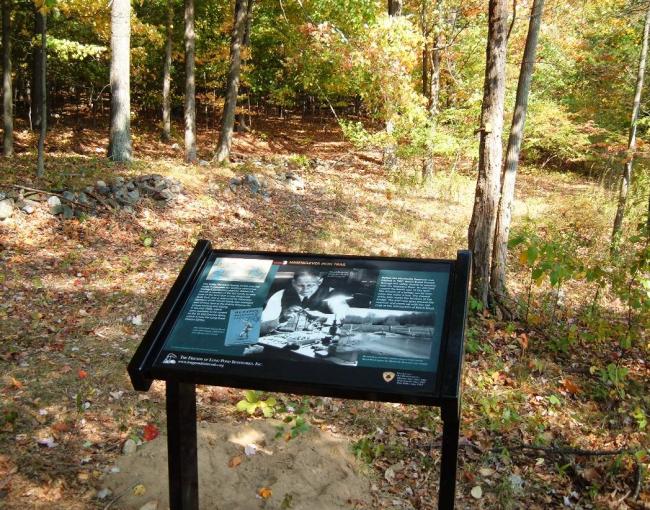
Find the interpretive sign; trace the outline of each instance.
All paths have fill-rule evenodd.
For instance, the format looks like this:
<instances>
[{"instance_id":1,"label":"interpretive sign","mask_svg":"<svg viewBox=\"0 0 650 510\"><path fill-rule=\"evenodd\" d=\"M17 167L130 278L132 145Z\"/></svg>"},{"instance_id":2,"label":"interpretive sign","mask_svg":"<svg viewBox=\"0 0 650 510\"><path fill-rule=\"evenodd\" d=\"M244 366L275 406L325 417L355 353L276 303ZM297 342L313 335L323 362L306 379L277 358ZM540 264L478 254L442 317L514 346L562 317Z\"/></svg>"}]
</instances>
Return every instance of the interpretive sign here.
<instances>
[{"instance_id":1,"label":"interpretive sign","mask_svg":"<svg viewBox=\"0 0 650 510\"><path fill-rule=\"evenodd\" d=\"M307 394L434 405L441 406L444 423L441 475L440 508L453 508L459 419L460 383L470 261L469 252L459 252L457 260L400 259L212 250L209 241L199 241L128 367L135 389L146 391L154 379L166 380L169 438L171 508L196 508L198 495L194 494L196 470L187 472L187 442L196 441L195 418L194 384L207 384Z\"/></svg>"}]
</instances>

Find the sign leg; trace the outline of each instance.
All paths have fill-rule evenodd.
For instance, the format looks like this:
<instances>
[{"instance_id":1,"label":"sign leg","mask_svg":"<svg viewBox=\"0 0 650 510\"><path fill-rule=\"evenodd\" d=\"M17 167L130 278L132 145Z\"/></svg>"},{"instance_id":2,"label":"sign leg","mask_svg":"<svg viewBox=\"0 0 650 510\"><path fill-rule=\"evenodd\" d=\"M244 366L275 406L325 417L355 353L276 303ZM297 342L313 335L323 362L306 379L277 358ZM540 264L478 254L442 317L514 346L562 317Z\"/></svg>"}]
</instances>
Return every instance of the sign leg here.
<instances>
[{"instance_id":1,"label":"sign leg","mask_svg":"<svg viewBox=\"0 0 650 510\"><path fill-rule=\"evenodd\" d=\"M197 451L196 400L195 384L182 383L166 381L166 401L168 444L168 461L170 510L198 510L198 474Z\"/></svg>"},{"instance_id":2,"label":"sign leg","mask_svg":"<svg viewBox=\"0 0 650 510\"><path fill-rule=\"evenodd\" d=\"M441 409L443 423L442 450L440 469L440 482L438 510L453 510L455 505L455 498L457 463L459 436L460 429L459 406L457 400L452 402L444 403Z\"/></svg>"}]
</instances>

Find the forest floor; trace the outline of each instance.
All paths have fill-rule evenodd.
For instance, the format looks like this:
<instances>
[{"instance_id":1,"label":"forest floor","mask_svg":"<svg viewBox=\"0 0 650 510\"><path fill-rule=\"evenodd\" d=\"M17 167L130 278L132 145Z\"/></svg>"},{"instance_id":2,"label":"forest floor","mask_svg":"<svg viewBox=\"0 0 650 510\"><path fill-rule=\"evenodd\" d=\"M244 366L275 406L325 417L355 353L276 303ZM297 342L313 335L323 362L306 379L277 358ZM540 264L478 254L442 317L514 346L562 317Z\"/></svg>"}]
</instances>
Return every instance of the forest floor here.
<instances>
[{"instance_id":1,"label":"forest floor","mask_svg":"<svg viewBox=\"0 0 650 510\"><path fill-rule=\"evenodd\" d=\"M34 137L27 131L17 131L17 156L0 162L0 191L17 184L43 189L76 189L118 176L130 177L156 172L182 181L186 200L165 208L145 199L133 214L109 213L67 221L49 214L45 206L28 215L18 212L0 224L0 508L119 508L128 499L102 493L108 471L120 461L125 441L160 442L165 425L163 385L156 382L148 394L133 392L125 368L194 243L202 237L225 249L451 258L465 245L476 179L470 161L451 169L443 163L430 183L420 187L408 173L390 176L383 171L380 153L355 151L333 124L274 118L259 122L254 132L236 136L233 153L237 162L227 167L184 164L182 150L160 142L154 132L135 129L134 150L137 160L129 165L110 164L105 158L106 135L93 129L57 124L49 135L46 178L35 179ZM646 337L624 351L608 338L574 343L565 353L553 347L538 329L475 311L471 316L464 379L464 396L457 496L458 508L576 508L650 509L647 475L649 442L647 434L649 364ZM346 439L369 481L369 501L349 501L349 508L403 508L432 509L436 507L441 423L438 410L414 406L312 398L303 401L304 415L312 430L304 433L327 432ZM515 230L527 224L539 232L574 231L604 247L613 213L613 194L588 179L572 174L524 167L519 178L514 218ZM199 418L204 424L264 422L262 416L250 418L234 409L243 391L223 388L198 387ZM233 192L228 185L231 178L252 172L269 182L269 200L242 187ZM250 494L250 508L301 508L277 493ZM614 387L598 370L614 361L629 369L625 382ZM199 130L199 155L209 162L218 136L215 130ZM305 189L292 191L277 181L275 176L290 169L305 179ZM513 256L511 278L513 288L525 291L526 273ZM583 304L586 295L570 287L564 307ZM277 395L285 410L301 399L287 395ZM599 450L599 456L570 449ZM147 490L133 478L133 490Z\"/></svg>"}]
</instances>

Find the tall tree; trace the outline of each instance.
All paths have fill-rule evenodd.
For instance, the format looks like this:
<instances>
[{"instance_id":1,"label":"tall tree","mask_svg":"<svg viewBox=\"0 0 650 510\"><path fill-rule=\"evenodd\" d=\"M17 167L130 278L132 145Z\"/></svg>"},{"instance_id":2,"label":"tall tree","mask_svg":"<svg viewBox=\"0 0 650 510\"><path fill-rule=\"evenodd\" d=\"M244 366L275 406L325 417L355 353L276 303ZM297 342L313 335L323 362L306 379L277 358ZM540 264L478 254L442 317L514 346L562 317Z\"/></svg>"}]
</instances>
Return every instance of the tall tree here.
<instances>
[{"instance_id":1,"label":"tall tree","mask_svg":"<svg viewBox=\"0 0 650 510\"><path fill-rule=\"evenodd\" d=\"M511 220L511 214L514 195L516 177L527 112L529 95L533 73L544 2L544 0L534 0L532 7L525 47L519 75L515 103L502 177L501 190L492 258L490 285L491 290L497 297L506 293L506 279L507 249Z\"/></svg>"},{"instance_id":2,"label":"tall tree","mask_svg":"<svg viewBox=\"0 0 650 510\"><path fill-rule=\"evenodd\" d=\"M242 40L242 49L243 53L242 60L242 67L246 70L246 58L250 56L250 44L251 34L252 12L254 0L248 0L245 26L244 33ZM251 128L250 121L250 113L247 120L247 113L243 112L235 115L235 124L238 131L247 131ZM243 89L242 94L247 98L249 110L250 108L250 92L248 87L246 87L242 84L239 89Z\"/></svg>"},{"instance_id":3,"label":"tall tree","mask_svg":"<svg viewBox=\"0 0 650 510\"><path fill-rule=\"evenodd\" d=\"M10 0L2 0L2 38L3 82L3 153L5 157L9 157L13 155L13 105L12 82L11 40L11 9Z\"/></svg>"},{"instance_id":4,"label":"tall tree","mask_svg":"<svg viewBox=\"0 0 650 510\"><path fill-rule=\"evenodd\" d=\"M240 78L241 64L241 48L245 30L248 7L248 0L235 0L235 6L234 21L231 35L230 58L230 64L226 88L226 94L222 118L222 124L217 151L215 158L218 162L222 162L228 159L231 149L235 115Z\"/></svg>"},{"instance_id":5,"label":"tall tree","mask_svg":"<svg viewBox=\"0 0 650 510\"><path fill-rule=\"evenodd\" d=\"M162 131L161 136L164 142L171 140L171 75L172 57L173 35L173 15L174 13L172 0L168 0L167 13L166 36L165 54L164 58L163 75L162 102Z\"/></svg>"},{"instance_id":6,"label":"tall tree","mask_svg":"<svg viewBox=\"0 0 650 510\"><path fill-rule=\"evenodd\" d=\"M111 116L110 137L108 155L111 160L118 162L130 161L132 154L132 148L130 124L130 19L131 9L130 0L112 0L111 19L111 68L110 72L111 94Z\"/></svg>"},{"instance_id":7,"label":"tall tree","mask_svg":"<svg viewBox=\"0 0 650 510\"><path fill-rule=\"evenodd\" d=\"M186 76L184 122L185 120L185 160L189 163L194 163L197 159L196 134L196 112L195 89L195 40L194 17L194 0L185 0L185 9L184 16L185 30L184 34L185 48L185 70Z\"/></svg>"},{"instance_id":8,"label":"tall tree","mask_svg":"<svg viewBox=\"0 0 650 510\"><path fill-rule=\"evenodd\" d=\"M40 106L41 116L39 126L39 136L37 152L37 176L40 177L44 176L45 168L44 162L45 154L45 142L47 131L47 104L46 100L47 70L47 11L44 5L40 11L42 22L40 25L41 29L40 39L40 53L41 61L39 67L42 74L38 81L41 87L39 95L41 101Z\"/></svg>"},{"instance_id":9,"label":"tall tree","mask_svg":"<svg viewBox=\"0 0 650 510\"><path fill-rule=\"evenodd\" d=\"M401 0L388 0L388 14L391 16L402 16L403 1Z\"/></svg>"},{"instance_id":10,"label":"tall tree","mask_svg":"<svg viewBox=\"0 0 650 510\"><path fill-rule=\"evenodd\" d=\"M622 180L620 188L616 215L614 221L612 235L612 246L615 247L617 241L620 236L627 201L627 197L632 175L633 163L636 150L636 142L637 122L640 108L648 50L650 27L650 5L649 3L646 13L642 42L642 46L639 61L635 93L630 124L627 154L623 170Z\"/></svg>"},{"instance_id":11,"label":"tall tree","mask_svg":"<svg viewBox=\"0 0 650 510\"><path fill-rule=\"evenodd\" d=\"M502 159L502 136L505 92L508 7L506 0L489 0L488 35L486 50L486 62L483 99L481 115L478 175L473 212L468 233L469 246L473 254L473 286L472 291L475 297L487 307L488 301L491 256L495 230L500 187L500 179Z\"/></svg>"},{"instance_id":12,"label":"tall tree","mask_svg":"<svg viewBox=\"0 0 650 510\"><path fill-rule=\"evenodd\" d=\"M43 56L42 54L44 50L39 44L34 44L32 54L32 75L30 116L31 126L33 130L39 129L43 113L42 109L43 99L41 96L43 90L48 91L43 86L42 82L45 78L45 74L42 69ZM45 22L45 15L36 7L34 22L34 36L40 38L43 31L43 26Z\"/></svg>"}]
</instances>

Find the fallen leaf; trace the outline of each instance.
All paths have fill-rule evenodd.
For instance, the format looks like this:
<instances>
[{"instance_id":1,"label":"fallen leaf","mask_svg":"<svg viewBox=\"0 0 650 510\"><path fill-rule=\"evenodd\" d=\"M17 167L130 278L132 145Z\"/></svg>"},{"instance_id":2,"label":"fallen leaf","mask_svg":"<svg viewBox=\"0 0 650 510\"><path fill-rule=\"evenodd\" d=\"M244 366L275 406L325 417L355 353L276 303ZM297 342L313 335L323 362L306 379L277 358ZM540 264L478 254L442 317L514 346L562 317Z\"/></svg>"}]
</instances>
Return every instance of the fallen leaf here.
<instances>
[{"instance_id":1,"label":"fallen leaf","mask_svg":"<svg viewBox=\"0 0 650 510\"><path fill-rule=\"evenodd\" d=\"M78 374L78 378L81 379L85 379L88 375L87 371L83 370L84 369L79 369Z\"/></svg>"},{"instance_id":2,"label":"fallen leaf","mask_svg":"<svg viewBox=\"0 0 650 510\"><path fill-rule=\"evenodd\" d=\"M472 488L470 492L471 496L476 499L481 499L483 495L482 489L481 486L477 485Z\"/></svg>"},{"instance_id":3,"label":"fallen leaf","mask_svg":"<svg viewBox=\"0 0 650 510\"><path fill-rule=\"evenodd\" d=\"M144 485L143 484L139 484L135 486L134 486L132 491L134 496L141 496L145 494L146 493L146 489Z\"/></svg>"},{"instance_id":4,"label":"fallen leaf","mask_svg":"<svg viewBox=\"0 0 650 510\"><path fill-rule=\"evenodd\" d=\"M258 490L258 496L263 499L265 500L271 497L272 493L271 489L267 487L263 487Z\"/></svg>"},{"instance_id":5,"label":"fallen leaf","mask_svg":"<svg viewBox=\"0 0 650 510\"><path fill-rule=\"evenodd\" d=\"M157 438L160 432L157 426L153 424L149 423L144 427L143 436L144 441L151 441L156 438Z\"/></svg>"},{"instance_id":6,"label":"fallen leaf","mask_svg":"<svg viewBox=\"0 0 650 510\"><path fill-rule=\"evenodd\" d=\"M229 461L228 465L230 468L234 468L240 465L242 461L242 460L241 456L233 456Z\"/></svg>"},{"instance_id":7,"label":"fallen leaf","mask_svg":"<svg viewBox=\"0 0 650 510\"><path fill-rule=\"evenodd\" d=\"M575 395L581 392L582 391L580 387L570 379L569 378L565 378L562 382L562 384L565 390L569 393Z\"/></svg>"},{"instance_id":8,"label":"fallen leaf","mask_svg":"<svg viewBox=\"0 0 650 510\"><path fill-rule=\"evenodd\" d=\"M51 427L53 431L60 433L66 432L70 430L70 426L68 423L61 421L63 422L58 422L54 423Z\"/></svg>"}]
</instances>

